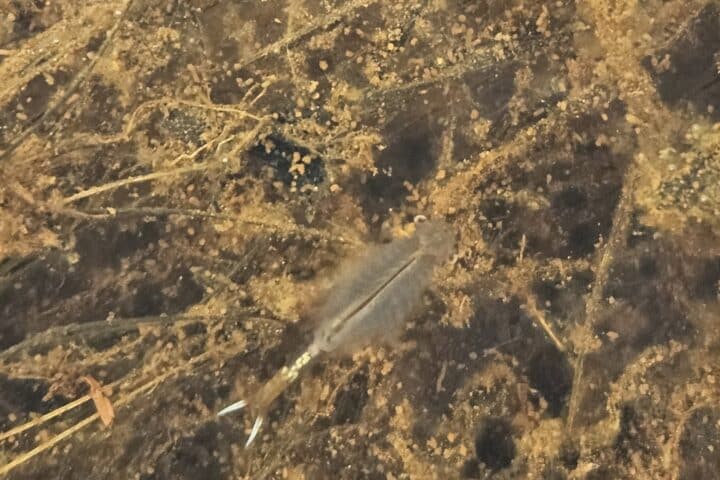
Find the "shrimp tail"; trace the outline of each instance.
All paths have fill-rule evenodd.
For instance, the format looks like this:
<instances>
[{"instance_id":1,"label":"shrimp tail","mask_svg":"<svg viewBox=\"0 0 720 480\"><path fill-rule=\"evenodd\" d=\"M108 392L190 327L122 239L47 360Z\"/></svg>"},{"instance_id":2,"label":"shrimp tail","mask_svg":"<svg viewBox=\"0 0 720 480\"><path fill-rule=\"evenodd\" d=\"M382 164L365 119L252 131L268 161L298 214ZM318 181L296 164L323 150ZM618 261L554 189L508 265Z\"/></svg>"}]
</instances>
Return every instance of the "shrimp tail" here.
<instances>
[{"instance_id":1,"label":"shrimp tail","mask_svg":"<svg viewBox=\"0 0 720 480\"><path fill-rule=\"evenodd\" d=\"M245 445L246 449L252 443L259 433L267 413L275 399L282 394L286 388L295 382L301 372L320 351L312 346L291 364L282 368L267 382L262 387L253 397L250 401L240 400L225 407L218 412L216 416L224 416L231 413L242 410L248 407L257 414L256 418Z\"/></svg>"},{"instance_id":2,"label":"shrimp tail","mask_svg":"<svg viewBox=\"0 0 720 480\"><path fill-rule=\"evenodd\" d=\"M217 413L217 416L223 416L233 412L241 410L247 406L247 403L244 399L239 401L231 404L225 407Z\"/></svg>"}]
</instances>

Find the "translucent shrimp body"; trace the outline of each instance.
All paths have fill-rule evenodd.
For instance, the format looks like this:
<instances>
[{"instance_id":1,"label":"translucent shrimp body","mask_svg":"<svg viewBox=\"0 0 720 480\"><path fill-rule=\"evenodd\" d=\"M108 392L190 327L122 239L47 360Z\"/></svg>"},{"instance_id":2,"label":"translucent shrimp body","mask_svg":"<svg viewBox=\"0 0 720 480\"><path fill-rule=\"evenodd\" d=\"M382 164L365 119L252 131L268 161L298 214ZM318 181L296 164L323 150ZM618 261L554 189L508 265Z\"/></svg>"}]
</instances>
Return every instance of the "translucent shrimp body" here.
<instances>
[{"instance_id":1,"label":"translucent shrimp body","mask_svg":"<svg viewBox=\"0 0 720 480\"><path fill-rule=\"evenodd\" d=\"M327 299L312 315L319 320L311 344L296 360L278 371L249 401L241 400L221 410L217 415L223 415L248 407L256 413L257 417L245 446L251 444L259 432L266 414L274 400L291 384L296 380L304 368L321 353L349 353L376 342L391 342L400 334L405 321L420 303L423 293L431 283L433 269L448 258L453 249L453 237L444 223L433 221L416 221L414 233L407 237L397 239L389 243L368 248L362 255L342 267Z\"/></svg>"}]
</instances>

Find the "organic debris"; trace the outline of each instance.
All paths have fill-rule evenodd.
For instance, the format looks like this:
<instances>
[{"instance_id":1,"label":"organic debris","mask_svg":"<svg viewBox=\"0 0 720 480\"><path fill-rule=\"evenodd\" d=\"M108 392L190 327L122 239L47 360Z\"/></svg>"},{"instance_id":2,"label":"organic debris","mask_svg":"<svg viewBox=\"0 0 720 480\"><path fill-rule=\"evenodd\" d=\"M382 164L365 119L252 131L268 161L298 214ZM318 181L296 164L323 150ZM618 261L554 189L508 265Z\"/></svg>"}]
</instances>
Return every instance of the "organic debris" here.
<instances>
[{"instance_id":1,"label":"organic debris","mask_svg":"<svg viewBox=\"0 0 720 480\"><path fill-rule=\"evenodd\" d=\"M720 284L720 79L720 7L710 0L570 1L351 0L181 1L114 0L110 2L21 0L0 2L0 363L0 473L14 479L37 478L648 478L717 478L719 460ZM317 363L274 401L253 449L243 448L255 419L245 413L218 420L221 407L251 394L305 349L307 300L322 293L346 259L399 236L418 214L443 223L458 243L453 257L439 268L393 349L374 344L348 356ZM78 390L77 371L98 382L90 390L103 407ZM99 423L110 401L115 417L109 430Z\"/></svg>"},{"instance_id":2,"label":"organic debris","mask_svg":"<svg viewBox=\"0 0 720 480\"><path fill-rule=\"evenodd\" d=\"M103 387L93 378L89 376L84 376L80 379L87 383L90 388L90 392L89 394L94 404L101 421L107 428L111 425L115 417L115 413L112 404L103 391Z\"/></svg>"}]
</instances>

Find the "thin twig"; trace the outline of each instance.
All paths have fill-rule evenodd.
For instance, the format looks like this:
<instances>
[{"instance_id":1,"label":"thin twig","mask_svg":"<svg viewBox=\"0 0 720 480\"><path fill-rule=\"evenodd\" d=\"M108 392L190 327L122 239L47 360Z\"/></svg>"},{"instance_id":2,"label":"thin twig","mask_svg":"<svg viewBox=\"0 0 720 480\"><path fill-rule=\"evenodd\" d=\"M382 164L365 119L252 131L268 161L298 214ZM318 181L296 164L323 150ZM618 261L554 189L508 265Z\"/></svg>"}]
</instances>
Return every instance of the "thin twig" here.
<instances>
[{"instance_id":1,"label":"thin twig","mask_svg":"<svg viewBox=\"0 0 720 480\"><path fill-rule=\"evenodd\" d=\"M168 317L143 317L118 321L116 324L105 321L93 322L85 324L75 324L48 330L14 347L11 352L2 352L3 357L8 353L15 353L18 347L24 348L37 347L41 340L52 339L55 343L59 338L81 333L114 333L119 332L124 333L143 325L161 324L166 325L177 325L183 323L190 323L215 319L221 319L225 317L200 317L190 316ZM0 442L46 422L67 412L83 404L91 399L90 395L85 395L72 401L45 414L0 434ZM105 390L110 391L126 379L120 379L104 386ZM259 320L276 324L276 319L252 316L253 320Z\"/></svg>"},{"instance_id":2,"label":"thin twig","mask_svg":"<svg viewBox=\"0 0 720 480\"><path fill-rule=\"evenodd\" d=\"M74 78L60 98L41 115L24 131L18 135L0 155L0 161L7 159L16 149L50 117L52 116L66 104L68 100L84 82L99 60L104 54L108 48L131 7L135 0L127 0L124 8L119 15L112 28L107 32L106 36L96 54L91 60Z\"/></svg>"},{"instance_id":3,"label":"thin twig","mask_svg":"<svg viewBox=\"0 0 720 480\"><path fill-rule=\"evenodd\" d=\"M260 122L263 118L244 110L224 105L219 105L207 104L185 100L177 99L164 99L165 101L194 108L214 111L237 114Z\"/></svg>"},{"instance_id":4,"label":"thin twig","mask_svg":"<svg viewBox=\"0 0 720 480\"><path fill-rule=\"evenodd\" d=\"M675 480L680 477L682 462L680 457L681 453L680 443L688 421L698 411L705 408L714 408L717 402L711 401L704 401L694 406L683 412L674 430L671 434L671 438L669 442L670 447L666 452L664 462L667 469L672 468L671 479Z\"/></svg>"},{"instance_id":5,"label":"thin twig","mask_svg":"<svg viewBox=\"0 0 720 480\"><path fill-rule=\"evenodd\" d=\"M94 413L76 424L37 446L29 451L22 454L4 466L0 467L0 475L6 474L15 468L30 460L37 455L51 448L79 431L92 423L99 418L99 413ZM187 368L209 359L217 351L208 351L193 357L184 364L174 368L158 376L133 390L113 403L117 407L127 404L144 392L151 390L169 378L179 373ZM233 354L237 353L234 348L226 349ZM89 400L89 394L80 399L87 397L84 401Z\"/></svg>"},{"instance_id":6,"label":"thin twig","mask_svg":"<svg viewBox=\"0 0 720 480\"><path fill-rule=\"evenodd\" d=\"M130 115L121 133L109 136L99 136L95 134L90 134L79 136L89 138L89 143L77 145L78 137L70 140L74 145L55 148L51 154L53 158L83 149L98 148L105 145L128 141L139 121L155 107L182 106L193 108L234 114L260 121L263 119L245 110L221 105L214 105L166 97L150 100L138 105ZM31 163L36 160L47 156L48 152L42 152L26 158L27 162ZM188 153L180 156L177 160L187 157ZM227 141L225 138L218 146Z\"/></svg>"},{"instance_id":7,"label":"thin twig","mask_svg":"<svg viewBox=\"0 0 720 480\"><path fill-rule=\"evenodd\" d=\"M71 402L53 410L44 415L38 417L34 419L0 434L0 442L8 438L12 437L36 426L44 423L79 406L90 400L90 395L84 395Z\"/></svg>"},{"instance_id":8,"label":"thin twig","mask_svg":"<svg viewBox=\"0 0 720 480\"><path fill-rule=\"evenodd\" d=\"M221 161L214 161L212 162L206 162L189 166L142 175L119 180L87 189L62 199L60 203L64 206L79 200L128 185L150 181L173 176L200 171L224 167L225 163ZM243 150L254 139L265 126L269 120L263 117L257 124L245 137L233 151Z\"/></svg>"},{"instance_id":9,"label":"thin twig","mask_svg":"<svg viewBox=\"0 0 720 480\"><path fill-rule=\"evenodd\" d=\"M165 216L174 215L187 217L206 218L210 218L231 220L237 220L236 216L215 212L206 211L194 209L169 208L161 207L137 207L121 208L107 207L109 208L90 211L80 211L74 210L71 212L63 212L71 215L76 213L95 219L104 219L129 216Z\"/></svg>"},{"instance_id":10,"label":"thin twig","mask_svg":"<svg viewBox=\"0 0 720 480\"><path fill-rule=\"evenodd\" d=\"M342 7L325 15L320 16L318 20L307 25L306 27L302 28L259 50L252 56L241 62L240 68L244 68L266 57L271 54L286 52L288 48L293 46L298 42L311 35L315 32L329 27L360 8L377 2L374 0L355 0L349 2Z\"/></svg>"},{"instance_id":11,"label":"thin twig","mask_svg":"<svg viewBox=\"0 0 720 480\"><path fill-rule=\"evenodd\" d=\"M81 191L62 200L62 205L66 205L91 196L132 184L145 182L173 176L221 167L223 163L219 163L209 164L205 163L163 171L123 179L97 186Z\"/></svg>"},{"instance_id":12,"label":"thin twig","mask_svg":"<svg viewBox=\"0 0 720 480\"><path fill-rule=\"evenodd\" d=\"M0 467L0 475L5 475L15 468L26 462L35 456L51 448L95 421L95 420L99 418L99 413L95 413L81 421L45 442L44 442L27 452L21 455L10 462Z\"/></svg>"},{"instance_id":13,"label":"thin twig","mask_svg":"<svg viewBox=\"0 0 720 480\"><path fill-rule=\"evenodd\" d=\"M117 334L123 334L144 325L175 325L180 323L205 321L222 318L223 317L199 316L152 316L112 320L102 320L78 324L77 323L48 329L29 338L11 347L0 353L0 361L5 361L21 351L25 351L44 346L54 345L69 338L112 333Z\"/></svg>"},{"instance_id":14,"label":"thin twig","mask_svg":"<svg viewBox=\"0 0 720 480\"><path fill-rule=\"evenodd\" d=\"M628 168L624 180L620 200L615 211L612 228L608 239L603 249L594 272L595 276L593 286L585 305L585 324L589 329L594 325L602 308L603 298L615 252L622 246L626 239L630 229L633 205L633 193L635 188L637 175L635 167L632 163ZM583 378L585 357L589 350L588 341L579 346L579 350L575 365L571 396L569 401L568 414L566 423L568 430L572 430L582 395L580 388Z\"/></svg>"},{"instance_id":15,"label":"thin twig","mask_svg":"<svg viewBox=\"0 0 720 480\"><path fill-rule=\"evenodd\" d=\"M559 351L564 352L567 350L565 344L560 339L550 324L546 319L544 314L537 306L537 298L533 295L527 292L523 295L525 298L524 309L529 315L533 322L542 329L554 344Z\"/></svg>"}]
</instances>

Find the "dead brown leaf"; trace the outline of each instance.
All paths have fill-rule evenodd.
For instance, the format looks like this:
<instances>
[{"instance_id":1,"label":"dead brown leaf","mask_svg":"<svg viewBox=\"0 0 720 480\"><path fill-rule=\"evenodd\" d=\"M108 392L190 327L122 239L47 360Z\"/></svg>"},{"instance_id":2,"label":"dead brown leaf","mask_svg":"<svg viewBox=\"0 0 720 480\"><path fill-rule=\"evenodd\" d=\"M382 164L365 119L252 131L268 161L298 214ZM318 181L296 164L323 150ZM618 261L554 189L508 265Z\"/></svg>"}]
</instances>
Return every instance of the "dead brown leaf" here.
<instances>
[{"instance_id":1,"label":"dead brown leaf","mask_svg":"<svg viewBox=\"0 0 720 480\"><path fill-rule=\"evenodd\" d=\"M113 422L115 414L112 404L105 394L101 385L97 380L90 376L84 376L80 378L89 385L90 389L89 395L93 401L101 420L106 427L109 427Z\"/></svg>"}]
</instances>

